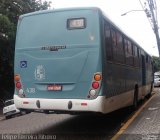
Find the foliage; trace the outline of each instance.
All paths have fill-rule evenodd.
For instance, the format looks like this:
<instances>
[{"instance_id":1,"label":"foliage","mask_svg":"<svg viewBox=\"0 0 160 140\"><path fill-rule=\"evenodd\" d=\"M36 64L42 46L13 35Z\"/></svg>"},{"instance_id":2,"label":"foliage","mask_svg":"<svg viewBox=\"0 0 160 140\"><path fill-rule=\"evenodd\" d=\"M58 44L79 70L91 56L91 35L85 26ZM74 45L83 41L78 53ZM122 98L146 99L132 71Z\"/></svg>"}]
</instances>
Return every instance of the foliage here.
<instances>
[{"instance_id":1,"label":"foliage","mask_svg":"<svg viewBox=\"0 0 160 140\"><path fill-rule=\"evenodd\" d=\"M14 48L15 44L16 28L19 16L23 14L40 10L44 10L49 8L51 3L52 2L43 1L42 3L42 0L0 0L0 92L1 90L0 99L4 100L8 98L12 98L13 96L14 91L13 72Z\"/></svg>"},{"instance_id":2,"label":"foliage","mask_svg":"<svg viewBox=\"0 0 160 140\"><path fill-rule=\"evenodd\" d=\"M17 20L19 16L20 15L31 12L34 12L35 11L48 9L49 6L50 8L50 2L45 2L47 1L42 2L41 0L0 0L0 12L2 15L6 15L10 20L12 22L16 24L17 22Z\"/></svg>"},{"instance_id":3,"label":"foliage","mask_svg":"<svg viewBox=\"0 0 160 140\"><path fill-rule=\"evenodd\" d=\"M14 24L10 22L10 21L7 16L3 15L0 15L0 26L1 24L0 33L0 40L7 41L13 40L14 36L15 38Z\"/></svg>"},{"instance_id":4,"label":"foliage","mask_svg":"<svg viewBox=\"0 0 160 140\"><path fill-rule=\"evenodd\" d=\"M160 71L160 58L158 57L153 56L153 62L154 72Z\"/></svg>"}]
</instances>

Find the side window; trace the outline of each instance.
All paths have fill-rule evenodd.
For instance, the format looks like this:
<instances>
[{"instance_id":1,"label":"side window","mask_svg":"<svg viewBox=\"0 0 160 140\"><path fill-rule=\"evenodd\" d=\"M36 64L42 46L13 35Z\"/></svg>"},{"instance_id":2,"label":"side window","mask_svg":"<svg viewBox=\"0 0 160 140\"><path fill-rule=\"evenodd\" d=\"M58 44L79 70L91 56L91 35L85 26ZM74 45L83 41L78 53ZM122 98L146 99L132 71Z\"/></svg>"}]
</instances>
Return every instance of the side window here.
<instances>
[{"instance_id":1,"label":"side window","mask_svg":"<svg viewBox=\"0 0 160 140\"><path fill-rule=\"evenodd\" d=\"M136 47L134 44L134 56L137 57L138 57L137 45Z\"/></svg>"},{"instance_id":2,"label":"side window","mask_svg":"<svg viewBox=\"0 0 160 140\"><path fill-rule=\"evenodd\" d=\"M137 67L139 67L139 60L140 62L139 57L139 50L137 46L135 45L133 46L134 50L134 65Z\"/></svg>"},{"instance_id":3,"label":"side window","mask_svg":"<svg viewBox=\"0 0 160 140\"><path fill-rule=\"evenodd\" d=\"M147 64L149 62L148 58L149 60L149 56L147 55L146 55L146 62Z\"/></svg>"},{"instance_id":4,"label":"side window","mask_svg":"<svg viewBox=\"0 0 160 140\"><path fill-rule=\"evenodd\" d=\"M123 48L123 39L121 34L117 32L117 46L121 48Z\"/></svg>"},{"instance_id":5,"label":"side window","mask_svg":"<svg viewBox=\"0 0 160 140\"><path fill-rule=\"evenodd\" d=\"M134 45L135 51L135 56L139 58L139 48L138 47Z\"/></svg>"},{"instance_id":6,"label":"side window","mask_svg":"<svg viewBox=\"0 0 160 140\"><path fill-rule=\"evenodd\" d=\"M137 49L137 53L138 59L140 57L140 53L138 47Z\"/></svg>"},{"instance_id":7,"label":"side window","mask_svg":"<svg viewBox=\"0 0 160 140\"><path fill-rule=\"evenodd\" d=\"M117 32L116 34L117 44L117 51L116 49L117 57L117 61L121 63L124 63L124 52L123 41L123 37L121 33Z\"/></svg>"},{"instance_id":8,"label":"side window","mask_svg":"<svg viewBox=\"0 0 160 140\"><path fill-rule=\"evenodd\" d=\"M128 41L128 53L131 57L133 54L133 50L132 45L130 41Z\"/></svg>"},{"instance_id":9,"label":"side window","mask_svg":"<svg viewBox=\"0 0 160 140\"><path fill-rule=\"evenodd\" d=\"M127 55L129 55L128 51L129 53L128 46L128 42L125 38L124 40L125 50L126 58L130 57Z\"/></svg>"},{"instance_id":10,"label":"side window","mask_svg":"<svg viewBox=\"0 0 160 140\"><path fill-rule=\"evenodd\" d=\"M111 38L112 42L111 40L112 44L113 56L113 61L120 63L124 63L124 54L123 41L123 37L121 33L117 30L112 28L111 31Z\"/></svg>"},{"instance_id":11,"label":"side window","mask_svg":"<svg viewBox=\"0 0 160 140\"><path fill-rule=\"evenodd\" d=\"M111 38L111 34L110 27L107 23L105 26L105 46L106 50L107 60L112 60L112 51Z\"/></svg>"},{"instance_id":12,"label":"side window","mask_svg":"<svg viewBox=\"0 0 160 140\"><path fill-rule=\"evenodd\" d=\"M133 65L133 48L132 44L129 40L125 39L125 48L126 60L126 64L131 65Z\"/></svg>"},{"instance_id":13,"label":"side window","mask_svg":"<svg viewBox=\"0 0 160 140\"><path fill-rule=\"evenodd\" d=\"M107 25L105 25L105 38L111 39L110 38L110 33L111 35L110 31L110 27Z\"/></svg>"},{"instance_id":14,"label":"side window","mask_svg":"<svg viewBox=\"0 0 160 140\"><path fill-rule=\"evenodd\" d=\"M116 31L112 29L111 31L112 39L112 46L115 47L117 46L117 40L116 35Z\"/></svg>"}]
</instances>

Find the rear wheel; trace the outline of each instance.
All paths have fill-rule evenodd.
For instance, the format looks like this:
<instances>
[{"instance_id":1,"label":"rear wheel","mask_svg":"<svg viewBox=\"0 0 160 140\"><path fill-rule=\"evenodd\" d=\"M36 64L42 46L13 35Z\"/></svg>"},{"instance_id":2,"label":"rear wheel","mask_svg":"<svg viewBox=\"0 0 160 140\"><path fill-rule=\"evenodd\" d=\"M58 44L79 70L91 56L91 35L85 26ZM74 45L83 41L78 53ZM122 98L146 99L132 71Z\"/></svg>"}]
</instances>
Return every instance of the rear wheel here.
<instances>
[{"instance_id":1,"label":"rear wheel","mask_svg":"<svg viewBox=\"0 0 160 140\"><path fill-rule=\"evenodd\" d=\"M46 114L49 114L49 111L48 110L44 110L45 115Z\"/></svg>"},{"instance_id":2,"label":"rear wheel","mask_svg":"<svg viewBox=\"0 0 160 140\"><path fill-rule=\"evenodd\" d=\"M10 116L5 116L5 119L10 119L12 117Z\"/></svg>"},{"instance_id":3,"label":"rear wheel","mask_svg":"<svg viewBox=\"0 0 160 140\"><path fill-rule=\"evenodd\" d=\"M27 112L23 110L22 112L21 110L21 115L25 115L26 113Z\"/></svg>"},{"instance_id":4,"label":"rear wheel","mask_svg":"<svg viewBox=\"0 0 160 140\"><path fill-rule=\"evenodd\" d=\"M147 97L148 100L151 96L152 91L153 87L153 86L152 82L151 85L150 92L148 93L146 97Z\"/></svg>"},{"instance_id":5,"label":"rear wheel","mask_svg":"<svg viewBox=\"0 0 160 140\"><path fill-rule=\"evenodd\" d=\"M32 111L24 109L20 109L21 115L24 115L30 113Z\"/></svg>"}]
</instances>

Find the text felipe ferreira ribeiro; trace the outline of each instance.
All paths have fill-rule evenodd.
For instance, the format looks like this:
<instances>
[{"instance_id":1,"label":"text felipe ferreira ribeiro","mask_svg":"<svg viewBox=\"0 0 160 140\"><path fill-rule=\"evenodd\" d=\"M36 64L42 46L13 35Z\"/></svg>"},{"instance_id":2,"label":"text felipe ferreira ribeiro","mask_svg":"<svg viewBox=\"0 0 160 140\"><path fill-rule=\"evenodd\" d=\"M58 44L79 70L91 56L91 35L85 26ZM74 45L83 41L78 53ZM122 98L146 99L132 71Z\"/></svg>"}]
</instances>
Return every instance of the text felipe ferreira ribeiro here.
<instances>
[{"instance_id":1,"label":"text felipe ferreira ribeiro","mask_svg":"<svg viewBox=\"0 0 160 140\"><path fill-rule=\"evenodd\" d=\"M56 140L56 135L45 135L41 134L43 135L39 134L2 134L1 137L2 140Z\"/></svg>"}]
</instances>

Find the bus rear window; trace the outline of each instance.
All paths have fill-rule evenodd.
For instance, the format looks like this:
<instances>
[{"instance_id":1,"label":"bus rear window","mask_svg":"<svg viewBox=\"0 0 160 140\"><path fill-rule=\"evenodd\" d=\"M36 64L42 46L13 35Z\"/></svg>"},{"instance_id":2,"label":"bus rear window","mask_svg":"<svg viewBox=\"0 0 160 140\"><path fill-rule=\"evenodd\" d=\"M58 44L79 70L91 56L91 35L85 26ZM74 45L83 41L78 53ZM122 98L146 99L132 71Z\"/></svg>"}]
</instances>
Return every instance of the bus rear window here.
<instances>
[{"instance_id":1,"label":"bus rear window","mask_svg":"<svg viewBox=\"0 0 160 140\"><path fill-rule=\"evenodd\" d=\"M73 19L68 19L67 22L67 27L69 30L76 29L84 29L86 27L86 23L85 18L71 18Z\"/></svg>"}]
</instances>

